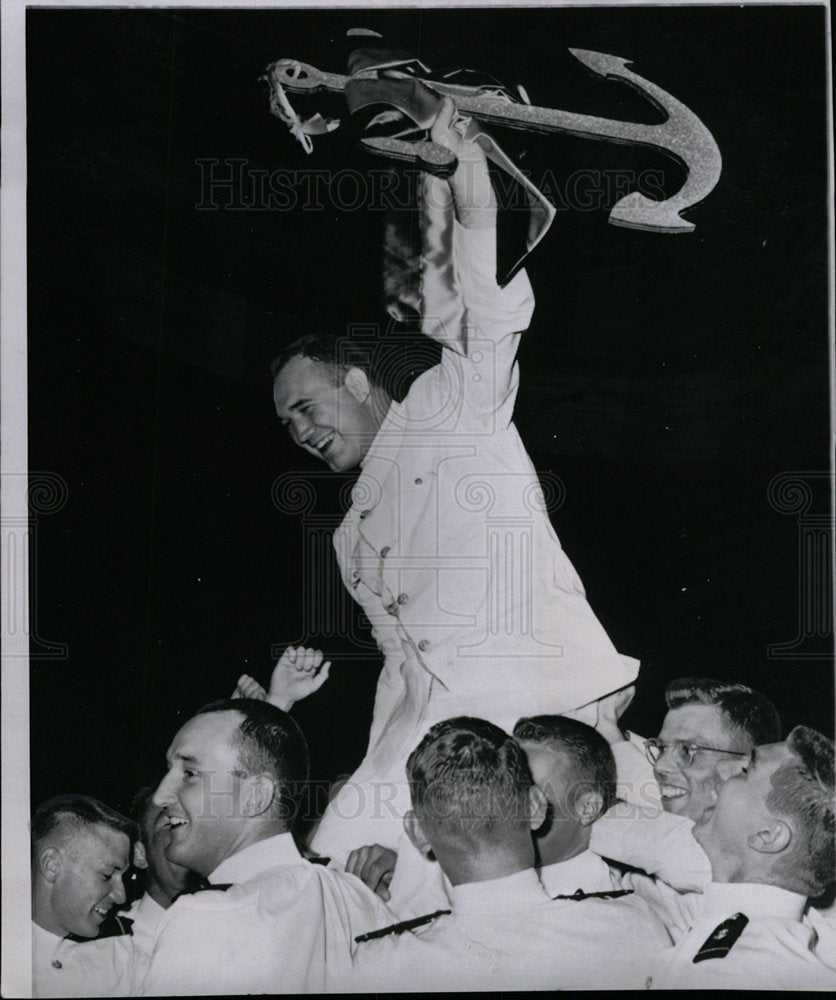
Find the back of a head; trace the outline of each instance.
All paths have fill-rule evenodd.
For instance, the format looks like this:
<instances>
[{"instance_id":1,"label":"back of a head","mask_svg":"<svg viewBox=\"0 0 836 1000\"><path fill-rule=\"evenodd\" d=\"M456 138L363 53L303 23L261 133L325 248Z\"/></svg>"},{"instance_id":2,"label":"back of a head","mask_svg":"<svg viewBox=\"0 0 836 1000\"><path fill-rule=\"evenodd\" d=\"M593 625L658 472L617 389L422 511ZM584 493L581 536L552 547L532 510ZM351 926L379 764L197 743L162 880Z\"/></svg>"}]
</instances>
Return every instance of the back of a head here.
<instances>
[{"instance_id":1,"label":"back of a head","mask_svg":"<svg viewBox=\"0 0 836 1000\"><path fill-rule=\"evenodd\" d=\"M139 838L139 828L135 822L93 797L76 794L67 794L50 799L40 805L34 813L31 824L31 836L32 856L35 857L39 848L57 839L68 839L78 832L98 826L103 826L125 834L132 844Z\"/></svg>"},{"instance_id":2,"label":"back of a head","mask_svg":"<svg viewBox=\"0 0 836 1000\"><path fill-rule=\"evenodd\" d=\"M421 822L429 821L439 828L453 833L457 831L488 840L499 836L511 826L528 832L528 793L532 780L524 751L508 734L490 722L468 717L459 717L438 723L432 727L409 757L407 771L414 811Z\"/></svg>"},{"instance_id":3,"label":"back of a head","mask_svg":"<svg viewBox=\"0 0 836 1000\"><path fill-rule=\"evenodd\" d=\"M616 800L616 764L609 743L597 730L579 720L557 715L545 715L521 719L516 724L513 731L514 738L522 742L546 746L566 756L572 767L571 781L567 784L576 792L592 789L600 793L603 804L602 811L606 811Z\"/></svg>"},{"instance_id":4,"label":"back of a head","mask_svg":"<svg viewBox=\"0 0 836 1000\"><path fill-rule=\"evenodd\" d=\"M239 713L243 717L233 739L241 769L249 776L266 774L274 781L280 793L271 813L271 819L279 819L288 830L295 818L307 785L309 773L309 759L307 743L301 729L291 716L268 702L243 698L214 701L200 709L198 715L231 711Z\"/></svg>"},{"instance_id":5,"label":"back of a head","mask_svg":"<svg viewBox=\"0 0 836 1000\"><path fill-rule=\"evenodd\" d=\"M772 815L783 816L789 820L796 834L789 851L777 860L784 887L814 899L832 889L836 875L836 792L834 788L834 742L810 727L798 726L790 732L786 744L793 757L776 770L771 779L771 790L765 803Z\"/></svg>"},{"instance_id":6,"label":"back of a head","mask_svg":"<svg viewBox=\"0 0 836 1000\"><path fill-rule=\"evenodd\" d=\"M145 821L150 809L153 807L153 797L156 785L149 785L141 788L133 797L129 810L129 815L138 825L140 833L140 839L144 839L144 833Z\"/></svg>"},{"instance_id":7,"label":"back of a head","mask_svg":"<svg viewBox=\"0 0 836 1000\"><path fill-rule=\"evenodd\" d=\"M692 704L715 706L722 711L731 724L743 733L750 742L752 747L779 742L781 738L781 725L778 713L773 703L764 695L742 684L701 677L685 677L669 682L664 696L669 710Z\"/></svg>"}]
</instances>

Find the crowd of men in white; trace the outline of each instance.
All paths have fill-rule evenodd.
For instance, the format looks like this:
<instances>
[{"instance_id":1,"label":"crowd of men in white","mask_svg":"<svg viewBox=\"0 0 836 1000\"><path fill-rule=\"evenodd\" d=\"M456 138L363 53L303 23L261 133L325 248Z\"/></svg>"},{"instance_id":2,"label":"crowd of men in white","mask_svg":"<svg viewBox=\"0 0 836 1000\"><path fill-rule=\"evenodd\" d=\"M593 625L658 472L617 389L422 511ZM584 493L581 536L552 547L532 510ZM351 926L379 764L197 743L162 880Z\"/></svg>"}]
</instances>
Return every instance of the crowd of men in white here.
<instances>
[{"instance_id":1,"label":"crowd of men in white","mask_svg":"<svg viewBox=\"0 0 836 1000\"><path fill-rule=\"evenodd\" d=\"M629 688L610 700L597 729L563 715L521 719L510 735L488 721L463 716L436 723L413 750L406 767L412 801L403 825L425 868L399 880L398 855L378 845L358 845L344 868L300 851L291 832L308 775L307 745L295 721L281 707L322 680L321 654L291 649L277 666L270 693L243 677L234 698L207 705L175 734L167 755L167 772L157 788L144 788L135 801L136 823L88 796L63 796L40 805L32 822L35 996L196 995L333 991L633 988L832 989L836 984L836 926L827 905L834 886L834 742L810 728L797 727L781 742L778 715L767 697L741 685L687 677L668 686L666 716L657 740L620 732L617 717L629 700ZM127 905L128 872L144 871L144 893Z\"/></svg>"},{"instance_id":2,"label":"crowd of men in white","mask_svg":"<svg viewBox=\"0 0 836 1000\"><path fill-rule=\"evenodd\" d=\"M63 796L40 805L32 821L33 969L35 996L200 995L310 992L664 988L831 989L836 985L836 924L829 906L834 886L834 744L812 728L795 727L782 742L778 712L765 696L739 684L687 677L667 686L667 715L656 740L623 733L619 722L634 693L638 662L619 655L591 610L544 510L523 502L538 479L511 420L518 381L516 345L531 316L533 298L523 271L501 289L495 281L495 207L483 153L454 135L449 101L434 121L431 136L456 148L460 166L450 181L428 180L423 233L424 333L442 341L442 362L415 380L403 402L394 402L365 366L339 362L334 345L310 337L292 346L273 371L275 409L296 443L338 472L362 467L350 510L334 537L344 582L368 617L384 658L366 758L349 781L335 789L317 831L301 845L293 836L308 778L308 745L288 711L329 676L318 650L290 648L275 667L269 691L243 676L232 698L205 707L173 736L162 781L137 795L134 822L88 796ZM491 495L501 521L524 522L532 563L525 587L510 588L513 564L493 563L485 587L484 512L459 489L472 483Z\"/></svg>"}]
</instances>

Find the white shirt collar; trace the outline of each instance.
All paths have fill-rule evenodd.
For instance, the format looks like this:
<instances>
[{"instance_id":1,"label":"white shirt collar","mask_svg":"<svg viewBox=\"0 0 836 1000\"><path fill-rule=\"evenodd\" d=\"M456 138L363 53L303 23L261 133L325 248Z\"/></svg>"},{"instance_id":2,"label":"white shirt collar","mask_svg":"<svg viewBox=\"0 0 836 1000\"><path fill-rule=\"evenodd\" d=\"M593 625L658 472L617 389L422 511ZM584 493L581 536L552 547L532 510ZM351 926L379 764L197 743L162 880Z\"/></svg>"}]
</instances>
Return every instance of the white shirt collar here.
<instances>
[{"instance_id":1,"label":"white shirt collar","mask_svg":"<svg viewBox=\"0 0 836 1000\"><path fill-rule=\"evenodd\" d=\"M452 887L451 893L454 915L466 912L484 912L500 910L505 911L550 901L541 884L534 868L529 868L505 877L491 880L460 884Z\"/></svg>"},{"instance_id":2,"label":"white shirt collar","mask_svg":"<svg viewBox=\"0 0 836 1000\"><path fill-rule=\"evenodd\" d=\"M361 460L360 465L362 469L381 452L382 454L387 444L399 448L402 435L403 414L400 418L401 427L395 426L395 418L403 409L402 405L395 400L392 400L380 426L365 455ZM397 436L393 439L392 435L397 429Z\"/></svg>"},{"instance_id":3,"label":"white shirt collar","mask_svg":"<svg viewBox=\"0 0 836 1000\"><path fill-rule=\"evenodd\" d=\"M38 951L42 951L51 950L57 947L61 942L65 940L64 936L55 934L44 929L33 920L32 924L33 944L33 948Z\"/></svg>"},{"instance_id":4,"label":"white shirt collar","mask_svg":"<svg viewBox=\"0 0 836 1000\"><path fill-rule=\"evenodd\" d=\"M704 889L705 900L703 913L705 917L726 917L735 912L742 912L749 917L777 917L789 920L801 920L807 901L805 896L775 886L758 883L725 883L711 882Z\"/></svg>"},{"instance_id":5,"label":"white shirt collar","mask_svg":"<svg viewBox=\"0 0 836 1000\"><path fill-rule=\"evenodd\" d=\"M539 871L540 879L549 896L574 894L579 889L585 893L608 891L614 889L609 867L605 861L596 853L588 849L571 858L542 867Z\"/></svg>"},{"instance_id":6,"label":"white shirt collar","mask_svg":"<svg viewBox=\"0 0 836 1000\"><path fill-rule=\"evenodd\" d=\"M135 908L132 907L125 915L133 920L154 923L159 922L165 910L147 891L138 900Z\"/></svg>"},{"instance_id":7,"label":"white shirt collar","mask_svg":"<svg viewBox=\"0 0 836 1000\"><path fill-rule=\"evenodd\" d=\"M282 865L303 863L303 860L290 833L283 833L265 839L252 844L224 860L209 876L209 883L238 883L247 881L265 870Z\"/></svg>"}]
</instances>

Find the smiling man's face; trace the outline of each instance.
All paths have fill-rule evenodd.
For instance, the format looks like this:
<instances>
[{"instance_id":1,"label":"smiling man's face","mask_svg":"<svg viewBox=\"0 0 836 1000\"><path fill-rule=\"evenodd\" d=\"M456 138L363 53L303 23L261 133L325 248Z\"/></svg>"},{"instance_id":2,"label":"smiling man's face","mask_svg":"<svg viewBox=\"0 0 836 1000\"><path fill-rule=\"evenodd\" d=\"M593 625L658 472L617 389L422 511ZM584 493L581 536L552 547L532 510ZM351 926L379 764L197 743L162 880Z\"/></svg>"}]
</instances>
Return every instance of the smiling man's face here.
<instances>
[{"instance_id":1,"label":"smiling man's face","mask_svg":"<svg viewBox=\"0 0 836 1000\"><path fill-rule=\"evenodd\" d=\"M714 804L719 787L728 774L730 761L742 762L743 758L737 758L729 754L704 751L698 751L692 764L687 767L678 762L671 750L666 750L654 765L654 774L660 787L663 806L666 811L687 817L695 821L699 820L705 809ZM734 725L717 705L687 704L668 711L658 739L663 743L691 743L746 754L752 749L751 742L743 731Z\"/></svg>"},{"instance_id":2,"label":"smiling man's face","mask_svg":"<svg viewBox=\"0 0 836 1000\"><path fill-rule=\"evenodd\" d=\"M176 735L167 753L168 771L153 796L153 803L162 809L161 823L167 822L170 841L164 852L168 860L207 877L224 859L235 853L241 842L243 825L246 821L241 802L242 772L237 749L233 741L243 718L237 711L220 711L198 715L185 724Z\"/></svg>"},{"instance_id":3,"label":"smiling man's face","mask_svg":"<svg viewBox=\"0 0 836 1000\"><path fill-rule=\"evenodd\" d=\"M772 788L772 778L779 767L793 760L793 754L785 742L755 748L738 773L722 784L714 807L706 810L693 829L693 835L710 859L715 880L720 881L740 880L745 874L750 836L760 828L768 828L775 820L767 805Z\"/></svg>"},{"instance_id":4,"label":"smiling man's face","mask_svg":"<svg viewBox=\"0 0 836 1000\"><path fill-rule=\"evenodd\" d=\"M342 383L326 364L297 354L281 368L274 381L274 404L278 416L296 444L328 465L332 471L347 471L356 467L362 462L380 426L380 422L369 403L368 381L358 369L351 369Z\"/></svg>"},{"instance_id":5,"label":"smiling man's face","mask_svg":"<svg viewBox=\"0 0 836 1000\"><path fill-rule=\"evenodd\" d=\"M80 831L60 849L61 865L55 880L51 901L51 913L44 923L50 931L64 935L71 933L88 938L96 937L104 920L112 909L126 900L123 878L129 863L130 842L127 834L97 823Z\"/></svg>"}]
</instances>

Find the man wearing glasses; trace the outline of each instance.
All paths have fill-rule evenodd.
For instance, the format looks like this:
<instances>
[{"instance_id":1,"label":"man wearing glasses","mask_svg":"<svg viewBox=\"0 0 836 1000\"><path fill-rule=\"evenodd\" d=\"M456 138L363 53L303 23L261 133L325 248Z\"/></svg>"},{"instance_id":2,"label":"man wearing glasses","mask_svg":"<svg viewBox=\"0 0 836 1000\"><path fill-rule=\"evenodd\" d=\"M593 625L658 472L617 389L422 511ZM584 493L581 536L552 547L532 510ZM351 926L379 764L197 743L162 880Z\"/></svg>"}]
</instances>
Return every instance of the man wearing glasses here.
<instances>
[{"instance_id":1,"label":"man wearing glasses","mask_svg":"<svg viewBox=\"0 0 836 1000\"><path fill-rule=\"evenodd\" d=\"M658 738L646 741L645 749L659 787L664 810L696 822L715 801L718 787L733 765L738 769L755 746L774 743L780 740L780 721L774 705L763 695L741 684L728 683L706 678L682 678L668 685L665 695L668 711Z\"/></svg>"},{"instance_id":2,"label":"man wearing glasses","mask_svg":"<svg viewBox=\"0 0 836 1000\"><path fill-rule=\"evenodd\" d=\"M665 693L667 712L658 738L640 741L632 733L629 740L610 738L619 768L619 788L632 806L618 805L593 826L589 847L596 853L648 872L649 878L637 877L634 886L666 924L674 942L687 928L701 904L700 894L711 878L711 866L704 851L691 835L693 825L714 808L722 783L742 770L755 746L777 743L781 736L779 714L769 699L744 685L707 678L681 678L669 683ZM648 812L647 803L655 800L657 786L663 812Z\"/></svg>"}]
</instances>

